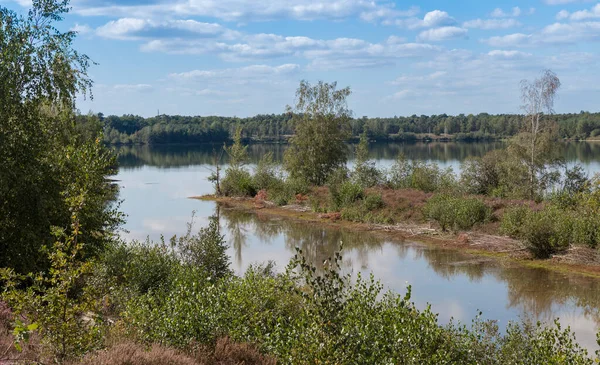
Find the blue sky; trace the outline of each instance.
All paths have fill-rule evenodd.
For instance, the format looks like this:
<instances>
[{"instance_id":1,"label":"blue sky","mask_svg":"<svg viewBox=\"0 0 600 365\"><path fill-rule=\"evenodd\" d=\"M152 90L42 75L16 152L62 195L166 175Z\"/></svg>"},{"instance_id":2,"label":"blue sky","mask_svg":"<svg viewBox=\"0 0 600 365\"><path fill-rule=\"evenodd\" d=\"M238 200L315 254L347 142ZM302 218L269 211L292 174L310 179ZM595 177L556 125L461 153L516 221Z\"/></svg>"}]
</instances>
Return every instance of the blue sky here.
<instances>
[{"instance_id":1,"label":"blue sky","mask_svg":"<svg viewBox=\"0 0 600 365\"><path fill-rule=\"evenodd\" d=\"M519 113L519 81L537 77L542 69L549 68L557 73L563 85L555 106L557 112L600 111L600 2L584 0L466 1L432 0L424 1L346 0L216 0L146 1L76 0L62 27L80 32L75 46L99 64L89 72L95 82L93 100L80 100L77 107L84 113L90 111L117 114L155 115L159 111L166 114L246 116L264 113L280 113L294 101L294 92L300 80L337 82L354 90L348 104L356 116L383 116L424 114ZM27 9L29 0L0 0L0 4L18 11Z\"/></svg>"}]
</instances>

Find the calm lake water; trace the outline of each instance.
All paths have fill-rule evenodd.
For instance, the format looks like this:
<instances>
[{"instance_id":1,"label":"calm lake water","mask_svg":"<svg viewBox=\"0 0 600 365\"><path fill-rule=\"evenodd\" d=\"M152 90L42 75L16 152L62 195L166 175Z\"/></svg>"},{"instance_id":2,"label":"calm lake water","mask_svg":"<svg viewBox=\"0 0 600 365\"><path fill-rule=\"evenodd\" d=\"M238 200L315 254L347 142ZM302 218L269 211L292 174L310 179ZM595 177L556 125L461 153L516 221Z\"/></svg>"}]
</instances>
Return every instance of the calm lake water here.
<instances>
[{"instance_id":1,"label":"calm lake water","mask_svg":"<svg viewBox=\"0 0 600 365\"><path fill-rule=\"evenodd\" d=\"M123 237L129 239L157 239L185 233L187 224L195 211L194 223L197 228L205 225L211 215L218 214L229 245L229 254L236 273L243 273L249 265L273 260L282 271L295 252L298 246L317 267L338 249L340 242L344 244L343 270L352 273L374 274L389 290L404 293L408 284L412 285L413 301L423 309L429 302L444 324L452 318L468 323L482 310L484 318L496 319L502 327L509 321L524 318L549 322L556 318L576 331L578 342L592 350L596 350L596 334L600 327L600 280L539 269L531 269L479 258L410 241L400 242L381 239L370 234L312 226L280 219L267 219L258 215L219 208L213 203L188 198L213 192L212 185L206 180L210 173L213 149L220 150L221 145L194 146L118 147L120 170L117 178L121 187L122 209L128 216ZM378 144L371 147L371 157L382 167L389 167L400 152L410 159L430 161L459 170L462 161L471 156L480 156L503 145L499 143L452 143ZM600 143L567 143L557 145L569 166L579 162L590 174L600 172ZM249 150L251 162L255 163L270 150L278 160L282 158L285 145L250 145Z\"/></svg>"}]
</instances>

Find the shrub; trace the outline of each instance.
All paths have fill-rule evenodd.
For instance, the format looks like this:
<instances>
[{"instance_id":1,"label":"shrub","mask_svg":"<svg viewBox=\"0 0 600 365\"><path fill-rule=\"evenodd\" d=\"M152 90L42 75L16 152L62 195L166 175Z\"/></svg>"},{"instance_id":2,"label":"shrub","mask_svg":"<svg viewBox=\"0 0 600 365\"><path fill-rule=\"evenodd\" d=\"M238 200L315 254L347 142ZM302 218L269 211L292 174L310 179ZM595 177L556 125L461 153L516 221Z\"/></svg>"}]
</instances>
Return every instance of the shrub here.
<instances>
[{"instance_id":1,"label":"shrub","mask_svg":"<svg viewBox=\"0 0 600 365\"><path fill-rule=\"evenodd\" d=\"M250 173L242 168L233 168L229 167L226 171L225 177L221 180L221 191L226 196L230 196L251 197L255 195L257 191Z\"/></svg>"},{"instance_id":2,"label":"shrub","mask_svg":"<svg viewBox=\"0 0 600 365\"><path fill-rule=\"evenodd\" d=\"M272 152L267 152L261 159L258 164L253 177L253 183L256 190L269 190L274 189L278 187L283 183L282 179L278 175L277 166L274 161Z\"/></svg>"},{"instance_id":3,"label":"shrub","mask_svg":"<svg viewBox=\"0 0 600 365\"><path fill-rule=\"evenodd\" d=\"M144 294L148 292L163 289L169 286L173 276L173 271L178 261L169 247L162 238L160 242L152 242L148 241L144 242L134 241L130 243L116 243L106 250L99 260L100 266L102 273L116 282L116 284L125 284L128 289L138 294Z\"/></svg>"},{"instance_id":4,"label":"shrub","mask_svg":"<svg viewBox=\"0 0 600 365\"><path fill-rule=\"evenodd\" d=\"M573 221L573 231L572 244L578 244L585 245L591 248L597 248L600 244L600 220L598 216L591 214L587 214L584 212L578 212Z\"/></svg>"},{"instance_id":5,"label":"shrub","mask_svg":"<svg viewBox=\"0 0 600 365\"><path fill-rule=\"evenodd\" d=\"M332 211L338 211L343 208L349 206L355 202L363 198L364 194L362 187L356 183L348 180L337 186L331 184L329 188L330 194L330 206Z\"/></svg>"},{"instance_id":6,"label":"shrub","mask_svg":"<svg viewBox=\"0 0 600 365\"><path fill-rule=\"evenodd\" d=\"M427 192L442 191L446 192L456 190L457 186L456 178L451 168L441 170L437 164L433 163L428 163L417 161L407 161L401 154L390 170L388 178L389 185L394 189L409 188L420 190Z\"/></svg>"},{"instance_id":7,"label":"shrub","mask_svg":"<svg viewBox=\"0 0 600 365\"><path fill-rule=\"evenodd\" d=\"M502 217L500 227L500 231L504 234L514 238L519 238L522 234L522 229L524 222L528 219L528 215L531 209L525 206L514 206L506 210Z\"/></svg>"},{"instance_id":8,"label":"shrub","mask_svg":"<svg viewBox=\"0 0 600 365\"><path fill-rule=\"evenodd\" d=\"M219 279L231 275L230 264L229 258L226 251L228 247L224 239L224 236L220 234L220 229L217 217L209 217L209 226L201 229L197 235L191 235L192 224L188 224L188 231L186 235L180 238L177 242L177 247L181 261L189 265L201 268L209 277Z\"/></svg>"},{"instance_id":9,"label":"shrub","mask_svg":"<svg viewBox=\"0 0 600 365\"><path fill-rule=\"evenodd\" d=\"M444 231L449 228L455 230L463 230L472 228L475 224L486 222L490 217L491 213L491 209L481 201L479 199L458 197L446 194L438 194L428 200L423 209L423 213L425 217L436 221Z\"/></svg>"},{"instance_id":10,"label":"shrub","mask_svg":"<svg viewBox=\"0 0 600 365\"><path fill-rule=\"evenodd\" d=\"M365 198L363 203L365 207L368 211L371 211L379 209L384 207L384 202L382 197L381 194L368 194Z\"/></svg>"},{"instance_id":11,"label":"shrub","mask_svg":"<svg viewBox=\"0 0 600 365\"><path fill-rule=\"evenodd\" d=\"M555 253L564 250L570 246L572 233L572 222L570 216L557 208L552 207L538 212L531 212L527 217L522 227L522 237L528 249L537 257L542 258L546 258Z\"/></svg>"},{"instance_id":12,"label":"shrub","mask_svg":"<svg viewBox=\"0 0 600 365\"><path fill-rule=\"evenodd\" d=\"M501 231L513 237L522 239L529 250L538 258L546 258L555 253L563 250L569 247L573 241L574 227L575 219L571 211L561 209L556 206L546 206L542 211L534 211L525 207L518 207L508 210L504 215L501 224Z\"/></svg>"},{"instance_id":13,"label":"shrub","mask_svg":"<svg viewBox=\"0 0 600 365\"><path fill-rule=\"evenodd\" d=\"M590 134L591 137L596 137L600 136L600 128L598 128L593 130L592 130Z\"/></svg>"}]
</instances>

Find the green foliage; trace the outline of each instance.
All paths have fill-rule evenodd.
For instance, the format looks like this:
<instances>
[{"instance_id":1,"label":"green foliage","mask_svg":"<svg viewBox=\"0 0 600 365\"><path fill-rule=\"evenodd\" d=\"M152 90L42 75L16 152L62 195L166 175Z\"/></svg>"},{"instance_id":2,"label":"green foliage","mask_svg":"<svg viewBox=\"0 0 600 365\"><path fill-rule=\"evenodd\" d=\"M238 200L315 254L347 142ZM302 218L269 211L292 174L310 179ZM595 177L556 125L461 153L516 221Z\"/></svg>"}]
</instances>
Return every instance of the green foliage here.
<instances>
[{"instance_id":1,"label":"green foliage","mask_svg":"<svg viewBox=\"0 0 600 365\"><path fill-rule=\"evenodd\" d=\"M230 146L224 146L224 148L229 157L230 168L237 170L242 168L247 162L248 158L247 150L247 146L242 144L242 125L237 125L233 140L234 143Z\"/></svg>"},{"instance_id":2,"label":"green foliage","mask_svg":"<svg viewBox=\"0 0 600 365\"><path fill-rule=\"evenodd\" d=\"M381 194L367 194L365 198L364 199L364 205L367 210L371 211L379 209L384 207L384 202L382 197Z\"/></svg>"},{"instance_id":3,"label":"green foliage","mask_svg":"<svg viewBox=\"0 0 600 365\"><path fill-rule=\"evenodd\" d=\"M94 194L89 194L84 209L79 214L86 254L96 253L121 219L111 207L111 201L116 195L116 189L105 177L115 173L115 160L101 142L102 137L94 116L84 117L75 115L74 106L76 95L88 93L92 82L86 75L90 62L87 56L80 54L72 48L75 32L61 32L56 24L68 10L68 1L36 1L28 14L24 17L0 6L0 172L0 195L2 199L0 206L0 267L12 267L20 274L47 269L49 264L46 256L39 249L52 246L54 238L50 231L50 226L69 227L71 213L65 198L74 193L67 188L75 178Z\"/></svg>"},{"instance_id":4,"label":"green foliage","mask_svg":"<svg viewBox=\"0 0 600 365\"><path fill-rule=\"evenodd\" d=\"M539 211L534 211L530 209L521 207L511 209L505 213L501 225L502 231L514 237L522 239L529 250L537 257L542 258L546 258L555 253L566 249L572 244L573 226L574 221L571 212L559 208L555 206L547 206Z\"/></svg>"},{"instance_id":5,"label":"green foliage","mask_svg":"<svg viewBox=\"0 0 600 365\"><path fill-rule=\"evenodd\" d=\"M277 165L274 161L272 152L269 152L263 156L259 162L253 176L254 185L257 190L263 190L261 189L269 190L278 188L283 184L283 180L281 178L278 174Z\"/></svg>"},{"instance_id":6,"label":"green foliage","mask_svg":"<svg viewBox=\"0 0 600 365\"><path fill-rule=\"evenodd\" d=\"M214 216L209 218L209 226L201 229L197 235L191 235L192 223L189 224L187 234L177 240L177 248L183 262L189 265L200 267L210 278L219 279L229 276L232 272L229 267L230 262L226 252L228 247L220 230L218 218Z\"/></svg>"},{"instance_id":7,"label":"green foliage","mask_svg":"<svg viewBox=\"0 0 600 365\"><path fill-rule=\"evenodd\" d=\"M367 131L366 128L360 136L360 141L356 149L356 162L352 174L352 179L364 188L372 187L378 184L382 181L382 173L375 166L374 162L369 160L368 157L369 140L368 139Z\"/></svg>"},{"instance_id":8,"label":"green foliage","mask_svg":"<svg viewBox=\"0 0 600 365\"><path fill-rule=\"evenodd\" d=\"M40 334L45 347L57 363L62 363L68 359L78 357L101 345L103 330L101 317L97 315L101 306L100 295L95 287L84 283L85 277L92 272L92 262L81 262L81 252L84 245L80 240L80 226L76 209L73 215L72 232L68 236L63 229L55 229L56 241L49 253L50 269L48 273L30 274L26 276L17 275L12 269L3 269L1 273L4 289L2 297L14 311L16 320L13 333L15 337L15 346L19 351L22 341L27 341L31 333L37 330ZM26 318L26 324L18 318ZM24 283L30 284L23 288Z\"/></svg>"},{"instance_id":9,"label":"green foliage","mask_svg":"<svg viewBox=\"0 0 600 365\"><path fill-rule=\"evenodd\" d=\"M553 254L564 250L573 245L583 245L593 248L600 246L600 220L597 213L597 205L590 202L591 193L581 193L577 198L577 204L565 206L561 204L548 204L538 211L534 211L526 207L513 207L505 212L501 224L501 231L509 236L522 239L531 252L537 257L546 258Z\"/></svg>"},{"instance_id":10,"label":"green foliage","mask_svg":"<svg viewBox=\"0 0 600 365\"><path fill-rule=\"evenodd\" d=\"M501 222L500 226L500 230L502 233L512 237L520 237L523 232L523 225L526 220L530 212L530 207L519 205L508 208L504 213Z\"/></svg>"},{"instance_id":11,"label":"green foliage","mask_svg":"<svg viewBox=\"0 0 600 365\"><path fill-rule=\"evenodd\" d=\"M462 230L466 230L472 228L475 224L487 222L491 215L491 209L480 200L475 198L460 197L446 194L437 194L428 200L423 209L423 213L426 218L436 221L444 231L450 229L455 231Z\"/></svg>"},{"instance_id":12,"label":"green foliage","mask_svg":"<svg viewBox=\"0 0 600 365\"><path fill-rule=\"evenodd\" d=\"M449 191L456 190L457 183L456 178L451 168L442 171L436 163L428 163L417 161L407 161L404 156L400 155L391 169L388 178L389 185L396 189L410 188L420 190L427 192L442 191Z\"/></svg>"},{"instance_id":13,"label":"green foliage","mask_svg":"<svg viewBox=\"0 0 600 365\"><path fill-rule=\"evenodd\" d=\"M223 195L228 196L253 197L257 191L251 174L246 170L242 168L237 169L230 167L226 170L224 178L221 181L221 191Z\"/></svg>"},{"instance_id":14,"label":"green foliage","mask_svg":"<svg viewBox=\"0 0 600 365\"><path fill-rule=\"evenodd\" d=\"M312 185L323 185L334 170L345 165L347 148L345 142L350 134L349 122L351 114L347 107L346 100L350 93L350 88L338 90L335 82L330 84L321 82L314 86L303 80L296 93L297 99L294 118L295 134L290 140L290 146L284 155L285 167L291 177L301 179Z\"/></svg>"},{"instance_id":15,"label":"green foliage","mask_svg":"<svg viewBox=\"0 0 600 365\"><path fill-rule=\"evenodd\" d=\"M505 335L499 334L497 324L476 319L471 327L450 325L439 326L436 314L428 307L424 310L418 310L411 301L411 287L404 296L383 291L383 286L372 277L365 279L359 275L355 281L348 275L340 274L341 254L326 260L323 269L318 269L307 262L299 250L285 272L280 274L274 273L271 266L251 267L243 277L233 277L215 282L209 281L192 267L174 270L173 288L166 292L149 293L129 299L125 313L125 325L139 337L149 342L184 347L192 342L211 343L219 336L228 336L234 341L248 341L258 344L261 351L275 357L282 363L298 364L317 363L354 364L358 363L379 364L399 363L404 364L516 364L549 363L593 364L586 352L577 345L569 329L563 330L558 324L553 328L523 324L509 324Z\"/></svg>"},{"instance_id":16,"label":"green foliage","mask_svg":"<svg viewBox=\"0 0 600 365\"><path fill-rule=\"evenodd\" d=\"M330 201L330 209L333 211L338 211L343 208L351 205L355 202L363 198L364 194L363 188L359 185L349 180L347 180L339 185L329 185Z\"/></svg>"},{"instance_id":17,"label":"green foliage","mask_svg":"<svg viewBox=\"0 0 600 365\"><path fill-rule=\"evenodd\" d=\"M162 115L145 118L135 115L109 116L101 118L106 142L116 144L193 144L211 142L223 142L231 140L237 125L241 124L244 129L244 138L251 138L257 141L286 141L287 137L294 134L294 118L288 113L281 114L257 115L245 118L216 116L196 116ZM359 118L350 120L353 137L359 137L367 126L371 139L379 141L410 142L430 139L430 131L439 134L444 133L446 139L457 141L474 141L495 140L515 135L522 130L523 116L518 114L504 114L492 115L485 112L475 115L451 115L441 114L428 116L422 115L414 115L405 117ZM557 122L560 137L575 139L585 137L588 133L579 130L579 125L584 124L591 137L600 135L600 113L580 112L582 113L558 114L552 115L552 119Z\"/></svg>"}]
</instances>

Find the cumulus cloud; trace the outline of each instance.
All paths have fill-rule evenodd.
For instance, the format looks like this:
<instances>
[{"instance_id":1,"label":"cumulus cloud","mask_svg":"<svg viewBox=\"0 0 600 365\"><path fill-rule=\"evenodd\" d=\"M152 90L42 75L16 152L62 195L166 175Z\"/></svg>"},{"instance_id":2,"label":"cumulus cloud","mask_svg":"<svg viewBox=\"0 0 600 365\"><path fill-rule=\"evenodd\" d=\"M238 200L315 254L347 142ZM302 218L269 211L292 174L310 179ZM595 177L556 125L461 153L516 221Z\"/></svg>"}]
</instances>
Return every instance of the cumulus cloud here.
<instances>
[{"instance_id":1,"label":"cumulus cloud","mask_svg":"<svg viewBox=\"0 0 600 365\"><path fill-rule=\"evenodd\" d=\"M423 25L428 27L450 26L456 24L456 20L449 16L448 12L437 10L429 12L424 16L423 21Z\"/></svg>"},{"instance_id":2,"label":"cumulus cloud","mask_svg":"<svg viewBox=\"0 0 600 365\"><path fill-rule=\"evenodd\" d=\"M148 92L153 90L153 86L149 84L117 84L113 86L113 89L118 90L129 92Z\"/></svg>"},{"instance_id":3,"label":"cumulus cloud","mask_svg":"<svg viewBox=\"0 0 600 365\"><path fill-rule=\"evenodd\" d=\"M583 10L574 12L570 14L564 10L558 13L565 18L568 16L571 20L576 21L586 20L591 19L596 19L600 18L600 2L593 7L589 10Z\"/></svg>"},{"instance_id":4,"label":"cumulus cloud","mask_svg":"<svg viewBox=\"0 0 600 365\"><path fill-rule=\"evenodd\" d=\"M292 74L298 71L301 67L297 64L285 64L278 66L273 66L259 64L236 68L232 68L213 70L195 70L179 73L170 73L168 78L176 80L197 81L202 80L202 81L228 78L256 78L268 76L285 75Z\"/></svg>"},{"instance_id":5,"label":"cumulus cloud","mask_svg":"<svg viewBox=\"0 0 600 365\"><path fill-rule=\"evenodd\" d=\"M469 21L463 23L463 28L474 28L487 30L498 29L505 29L517 27L521 26L521 23L514 19L510 18L508 19L486 19L488 20L477 19Z\"/></svg>"},{"instance_id":6,"label":"cumulus cloud","mask_svg":"<svg viewBox=\"0 0 600 365\"><path fill-rule=\"evenodd\" d=\"M106 38L126 40L133 40L149 38L185 38L189 37L204 38L212 38L221 37L232 38L236 36L237 32L228 29L216 23L205 23L192 20L179 20L155 21L147 19L131 18L122 18L111 22L97 28L95 33L100 36Z\"/></svg>"},{"instance_id":7,"label":"cumulus cloud","mask_svg":"<svg viewBox=\"0 0 600 365\"><path fill-rule=\"evenodd\" d=\"M496 18L509 17L517 17L521 15L522 14L522 10L518 7L513 7L509 12L505 12L503 9L499 8L494 9L490 15L491 16Z\"/></svg>"},{"instance_id":8,"label":"cumulus cloud","mask_svg":"<svg viewBox=\"0 0 600 365\"><path fill-rule=\"evenodd\" d=\"M77 23L72 27L71 26L70 31L73 31L81 35L89 34L89 33L93 32L93 30L90 26L86 24L81 24Z\"/></svg>"},{"instance_id":9,"label":"cumulus cloud","mask_svg":"<svg viewBox=\"0 0 600 365\"><path fill-rule=\"evenodd\" d=\"M429 29L420 33L417 37L417 40L421 42L436 42L446 40L461 38L466 38L468 30L463 28L451 26Z\"/></svg>"},{"instance_id":10,"label":"cumulus cloud","mask_svg":"<svg viewBox=\"0 0 600 365\"><path fill-rule=\"evenodd\" d=\"M89 16L133 17L150 18L161 16L190 17L195 16L216 18L227 21L242 21L246 22L285 19L305 20L326 19L330 20L343 19L354 17L373 21L405 16L414 16L419 12L418 8L411 8L407 10L398 10L392 1L346 0L319 1L303 0L290 0L286 1L272 0L253 1L245 0L224 0L216 1L212 0L162 1L151 1L145 4L123 5L116 2L109 2L98 0L91 0L74 4L74 10L78 15Z\"/></svg>"},{"instance_id":11,"label":"cumulus cloud","mask_svg":"<svg viewBox=\"0 0 600 365\"><path fill-rule=\"evenodd\" d=\"M527 34L519 33L516 33L503 36L496 36L488 38L485 42L493 47L514 47L523 46L527 45L531 43L532 36Z\"/></svg>"},{"instance_id":12,"label":"cumulus cloud","mask_svg":"<svg viewBox=\"0 0 600 365\"><path fill-rule=\"evenodd\" d=\"M561 5L575 3L591 1L589 0L543 0L544 3L548 5Z\"/></svg>"},{"instance_id":13,"label":"cumulus cloud","mask_svg":"<svg viewBox=\"0 0 600 365\"><path fill-rule=\"evenodd\" d=\"M520 59L532 56L532 54L514 50L493 50L487 53L487 55L493 58L500 59Z\"/></svg>"},{"instance_id":14,"label":"cumulus cloud","mask_svg":"<svg viewBox=\"0 0 600 365\"><path fill-rule=\"evenodd\" d=\"M447 26L453 26L457 24L456 20L447 13L447 12L439 10L434 10L425 14L423 18L412 17L405 19L397 19L392 22L383 22L388 25L391 24L403 28L411 29L412 30L422 28L429 28Z\"/></svg>"}]
</instances>

